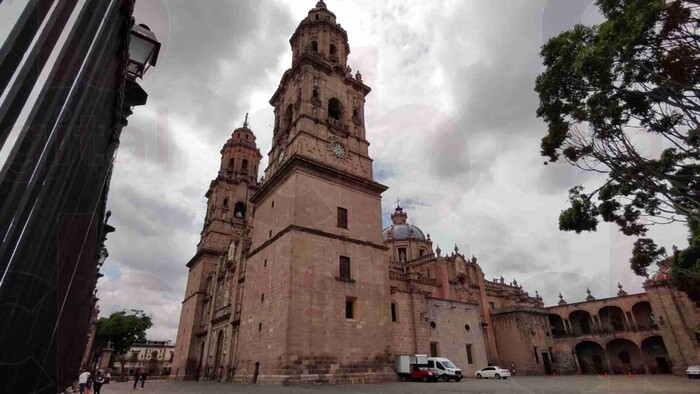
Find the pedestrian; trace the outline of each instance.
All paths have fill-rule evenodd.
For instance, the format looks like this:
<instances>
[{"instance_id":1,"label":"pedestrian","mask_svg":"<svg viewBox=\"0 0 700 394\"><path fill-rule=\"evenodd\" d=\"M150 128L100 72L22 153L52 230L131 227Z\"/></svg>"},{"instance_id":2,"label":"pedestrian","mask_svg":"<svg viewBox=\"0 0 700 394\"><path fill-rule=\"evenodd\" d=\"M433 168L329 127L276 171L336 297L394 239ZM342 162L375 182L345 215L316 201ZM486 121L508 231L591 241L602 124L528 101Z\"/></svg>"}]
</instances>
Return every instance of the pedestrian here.
<instances>
[{"instance_id":1,"label":"pedestrian","mask_svg":"<svg viewBox=\"0 0 700 394\"><path fill-rule=\"evenodd\" d=\"M100 394L100 391L102 386L105 382L105 378L102 373L101 371L98 371L95 376L93 380L93 394Z\"/></svg>"},{"instance_id":2,"label":"pedestrian","mask_svg":"<svg viewBox=\"0 0 700 394\"><path fill-rule=\"evenodd\" d=\"M140 378L141 380L141 389L145 388L144 387L145 382L147 377L147 375L146 371L142 371L141 374Z\"/></svg>"},{"instance_id":3,"label":"pedestrian","mask_svg":"<svg viewBox=\"0 0 700 394\"><path fill-rule=\"evenodd\" d=\"M514 362L511 362L510 367L511 371L511 375L514 376L516 375L516 366Z\"/></svg>"},{"instance_id":4,"label":"pedestrian","mask_svg":"<svg viewBox=\"0 0 700 394\"><path fill-rule=\"evenodd\" d=\"M140 370L136 370L135 374L134 375L134 380L133 389L136 389L140 378L141 373Z\"/></svg>"},{"instance_id":5,"label":"pedestrian","mask_svg":"<svg viewBox=\"0 0 700 394\"><path fill-rule=\"evenodd\" d=\"M86 394L87 384L88 386L88 381L90 377L90 373L86 371L81 369L80 372L78 380L79 385L80 389L80 394Z\"/></svg>"}]
</instances>

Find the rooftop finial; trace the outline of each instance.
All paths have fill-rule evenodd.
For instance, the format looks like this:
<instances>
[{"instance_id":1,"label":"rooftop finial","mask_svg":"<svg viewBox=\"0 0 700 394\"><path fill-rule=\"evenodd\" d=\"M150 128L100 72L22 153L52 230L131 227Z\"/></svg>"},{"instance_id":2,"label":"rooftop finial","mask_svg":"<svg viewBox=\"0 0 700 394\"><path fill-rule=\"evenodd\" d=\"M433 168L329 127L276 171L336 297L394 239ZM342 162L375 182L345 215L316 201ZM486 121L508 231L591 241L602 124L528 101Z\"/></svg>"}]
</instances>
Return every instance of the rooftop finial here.
<instances>
[{"instance_id":1,"label":"rooftop finial","mask_svg":"<svg viewBox=\"0 0 700 394\"><path fill-rule=\"evenodd\" d=\"M560 305L564 305L568 303L564 300L562 293L561 295L561 292L559 292L559 293L559 299L560 299L558 303Z\"/></svg>"},{"instance_id":2,"label":"rooftop finial","mask_svg":"<svg viewBox=\"0 0 700 394\"><path fill-rule=\"evenodd\" d=\"M592 296L591 291L589 287L588 286L586 291L587 295L586 300L589 301L595 300L595 298L596 297Z\"/></svg>"},{"instance_id":3,"label":"rooftop finial","mask_svg":"<svg viewBox=\"0 0 700 394\"><path fill-rule=\"evenodd\" d=\"M617 286L619 290L617 294L618 296L622 297L627 295L627 292L623 290L623 287L619 281L617 284Z\"/></svg>"},{"instance_id":4,"label":"rooftop finial","mask_svg":"<svg viewBox=\"0 0 700 394\"><path fill-rule=\"evenodd\" d=\"M243 127L245 128L249 128L248 117L249 117L249 113L246 113L246 114Z\"/></svg>"},{"instance_id":5,"label":"rooftop finial","mask_svg":"<svg viewBox=\"0 0 700 394\"><path fill-rule=\"evenodd\" d=\"M398 208L400 208L400 204L401 200L399 196L399 194L397 191L397 195L396 206Z\"/></svg>"}]
</instances>

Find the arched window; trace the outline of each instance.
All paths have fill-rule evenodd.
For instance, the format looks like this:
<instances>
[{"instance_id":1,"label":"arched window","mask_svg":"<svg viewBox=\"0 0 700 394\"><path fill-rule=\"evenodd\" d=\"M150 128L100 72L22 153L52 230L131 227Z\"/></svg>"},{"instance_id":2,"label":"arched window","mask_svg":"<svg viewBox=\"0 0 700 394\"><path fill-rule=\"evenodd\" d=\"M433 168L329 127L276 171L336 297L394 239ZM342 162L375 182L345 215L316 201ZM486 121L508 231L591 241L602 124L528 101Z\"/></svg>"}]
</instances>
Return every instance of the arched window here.
<instances>
[{"instance_id":1,"label":"arched window","mask_svg":"<svg viewBox=\"0 0 700 394\"><path fill-rule=\"evenodd\" d=\"M228 167L229 169L233 169L234 167L235 161L236 160L232 158L230 159L229 159L228 163Z\"/></svg>"},{"instance_id":2,"label":"arched window","mask_svg":"<svg viewBox=\"0 0 700 394\"><path fill-rule=\"evenodd\" d=\"M336 55L337 53L337 49L335 45L331 44L329 50L330 55Z\"/></svg>"},{"instance_id":3,"label":"arched window","mask_svg":"<svg viewBox=\"0 0 700 394\"><path fill-rule=\"evenodd\" d=\"M290 105L288 105L286 110L285 113L285 128L291 125L293 117L293 107L291 103Z\"/></svg>"},{"instance_id":4,"label":"arched window","mask_svg":"<svg viewBox=\"0 0 700 394\"><path fill-rule=\"evenodd\" d=\"M358 118L359 116L359 111L356 107L353 111L353 116L354 118Z\"/></svg>"},{"instance_id":5,"label":"arched window","mask_svg":"<svg viewBox=\"0 0 700 394\"><path fill-rule=\"evenodd\" d=\"M235 204L234 209L234 218L243 219L245 218L246 209L244 203L239 201Z\"/></svg>"},{"instance_id":6,"label":"arched window","mask_svg":"<svg viewBox=\"0 0 700 394\"><path fill-rule=\"evenodd\" d=\"M313 98L319 98L319 94L320 96L318 89L314 89L313 92Z\"/></svg>"},{"instance_id":7,"label":"arched window","mask_svg":"<svg viewBox=\"0 0 700 394\"><path fill-rule=\"evenodd\" d=\"M248 169L248 161L247 159L243 159L242 163L242 167L240 168L244 171L247 171Z\"/></svg>"},{"instance_id":8,"label":"arched window","mask_svg":"<svg viewBox=\"0 0 700 394\"><path fill-rule=\"evenodd\" d=\"M332 119L340 120L342 113L342 106L341 102L337 99L335 98L331 98L328 103L328 112L329 118L334 118Z\"/></svg>"},{"instance_id":9,"label":"arched window","mask_svg":"<svg viewBox=\"0 0 700 394\"><path fill-rule=\"evenodd\" d=\"M311 43L311 47L313 52L318 52L318 42L316 41L312 41Z\"/></svg>"},{"instance_id":10,"label":"arched window","mask_svg":"<svg viewBox=\"0 0 700 394\"><path fill-rule=\"evenodd\" d=\"M224 208L228 208L228 204L229 202L228 198L224 198L223 202L223 206Z\"/></svg>"}]
</instances>

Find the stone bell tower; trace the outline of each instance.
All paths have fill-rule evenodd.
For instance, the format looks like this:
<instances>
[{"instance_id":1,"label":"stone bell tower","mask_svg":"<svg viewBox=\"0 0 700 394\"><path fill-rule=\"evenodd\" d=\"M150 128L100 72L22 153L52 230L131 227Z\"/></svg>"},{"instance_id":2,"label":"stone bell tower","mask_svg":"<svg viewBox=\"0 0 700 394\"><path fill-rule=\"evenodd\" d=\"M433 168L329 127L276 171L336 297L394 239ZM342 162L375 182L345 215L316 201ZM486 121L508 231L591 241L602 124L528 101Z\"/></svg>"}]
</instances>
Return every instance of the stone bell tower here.
<instances>
[{"instance_id":1,"label":"stone bell tower","mask_svg":"<svg viewBox=\"0 0 700 394\"><path fill-rule=\"evenodd\" d=\"M360 73L352 74L346 62L350 51L347 34L323 1L319 1L297 28L290 40L293 57L291 68L285 72L270 102L275 112L274 136L264 183L251 200L256 207L251 249L248 258L238 352L237 375L239 379L289 384L305 381L343 382L358 381L370 382L396 379L390 367L391 320L388 271L383 260L385 252L382 239L381 194L387 188L374 181L364 122L364 103L371 89L363 83Z\"/></svg>"},{"instance_id":2,"label":"stone bell tower","mask_svg":"<svg viewBox=\"0 0 700 394\"><path fill-rule=\"evenodd\" d=\"M260 188L257 179L260 160L262 156L256 144L256 138L253 132L248 128L247 116L243 127L236 129L221 150L221 162L217 177L212 181L206 194L208 201L204 223L196 253L187 264L189 271L185 296L182 306L172 370L173 376L180 379L189 379L196 378L202 366L202 354L207 333L209 301L207 293L207 281L215 270L220 256L227 253L233 239L238 239L243 234L247 234L252 223L253 207L249 198Z\"/></svg>"}]
</instances>

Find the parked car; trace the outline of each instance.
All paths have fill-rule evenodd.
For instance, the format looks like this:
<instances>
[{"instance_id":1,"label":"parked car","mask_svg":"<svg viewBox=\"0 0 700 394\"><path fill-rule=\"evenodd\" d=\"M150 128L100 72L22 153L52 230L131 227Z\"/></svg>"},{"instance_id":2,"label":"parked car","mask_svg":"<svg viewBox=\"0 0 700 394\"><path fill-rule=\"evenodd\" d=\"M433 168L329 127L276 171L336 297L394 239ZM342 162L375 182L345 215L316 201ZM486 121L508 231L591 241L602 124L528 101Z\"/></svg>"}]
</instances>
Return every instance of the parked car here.
<instances>
[{"instance_id":1,"label":"parked car","mask_svg":"<svg viewBox=\"0 0 700 394\"><path fill-rule=\"evenodd\" d=\"M477 371L475 375L477 379L485 379L489 378L502 379L506 379L511 376L510 372L506 369L501 368L497 366L489 366Z\"/></svg>"},{"instance_id":2,"label":"parked car","mask_svg":"<svg viewBox=\"0 0 700 394\"><path fill-rule=\"evenodd\" d=\"M453 363L449 359L440 357L429 357L427 363L428 361L428 368L430 369L446 382L450 380L454 380L458 382L463 378L462 371Z\"/></svg>"},{"instance_id":3,"label":"parked car","mask_svg":"<svg viewBox=\"0 0 700 394\"><path fill-rule=\"evenodd\" d=\"M700 378L700 366L696 365L697 366L689 366L686 371L686 375L691 379L698 378Z\"/></svg>"}]
</instances>

